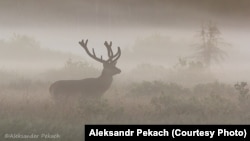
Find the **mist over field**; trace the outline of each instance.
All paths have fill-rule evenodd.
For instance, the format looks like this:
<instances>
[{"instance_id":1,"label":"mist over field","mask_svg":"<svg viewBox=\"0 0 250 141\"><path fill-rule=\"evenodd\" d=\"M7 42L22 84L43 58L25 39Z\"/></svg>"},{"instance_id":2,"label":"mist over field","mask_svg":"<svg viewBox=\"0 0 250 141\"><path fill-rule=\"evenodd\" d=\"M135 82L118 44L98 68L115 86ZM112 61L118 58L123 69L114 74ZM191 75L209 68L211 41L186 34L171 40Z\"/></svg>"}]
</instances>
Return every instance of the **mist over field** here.
<instances>
[{"instance_id":1,"label":"mist over field","mask_svg":"<svg viewBox=\"0 0 250 141\"><path fill-rule=\"evenodd\" d=\"M0 5L0 110L0 132L2 140L9 140L3 135L12 133L27 134L39 134L47 133L61 135L57 140L81 140L83 136L83 127L85 123L149 124L250 124L250 113L248 109L250 101L249 95L250 70L249 63L250 43L248 39L250 35L250 21L248 17L250 2L246 0L209 0L205 1L195 0L128 0L124 1L118 0L52 0L35 1L31 0L16 1L12 0L1 0ZM74 89L69 97L77 98L72 101L64 103L53 96L49 91L50 86L57 80L76 80L99 77L104 69L102 64L89 56L79 42L88 39L87 46L92 54L93 47L97 58L102 56L105 61L110 55L103 42L111 40L114 58L119 46L121 50L121 57L117 61L116 67L121 70L120 74L115 75L111 84L107 91L97 98L89 99L83 96L79 97L73 95ZM102 89L97 86L91 85L97 89Z\"/></svg>"}]
</instances>

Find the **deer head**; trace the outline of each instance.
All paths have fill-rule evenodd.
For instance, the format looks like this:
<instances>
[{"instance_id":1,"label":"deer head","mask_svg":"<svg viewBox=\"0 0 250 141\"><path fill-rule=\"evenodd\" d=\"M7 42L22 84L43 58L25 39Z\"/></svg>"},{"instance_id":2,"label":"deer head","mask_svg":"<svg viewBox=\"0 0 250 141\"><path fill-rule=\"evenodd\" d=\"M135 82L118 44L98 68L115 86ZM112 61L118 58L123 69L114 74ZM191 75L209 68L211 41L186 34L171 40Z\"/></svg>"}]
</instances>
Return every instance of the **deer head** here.
<instances>
[{"instance_id":1,"label":"deer head","mask_svg":"<svg viewBox=\"0 0 250 141\"><path fill-rule=\"evenodd\" d=\"M118 46L118 50L114 55L112 48L111 49L112 43L113 42L108 43L106 40L104 44L107 50L108 55L108 59L104 61L102 55L100 58L96 57L96 55L94 49L92 49L92 54L89 50L87 46L88 41L87 39L84 43L84 40L83 40L79 42L79 43L89 56L95 60L103 64L103 70L102 75L107 75L112 76L116 74L118 74L122 71L120 69L116 67L117 60L120 58L121 54L120 46L119 48Z\"/></svg>"}]
</instances>

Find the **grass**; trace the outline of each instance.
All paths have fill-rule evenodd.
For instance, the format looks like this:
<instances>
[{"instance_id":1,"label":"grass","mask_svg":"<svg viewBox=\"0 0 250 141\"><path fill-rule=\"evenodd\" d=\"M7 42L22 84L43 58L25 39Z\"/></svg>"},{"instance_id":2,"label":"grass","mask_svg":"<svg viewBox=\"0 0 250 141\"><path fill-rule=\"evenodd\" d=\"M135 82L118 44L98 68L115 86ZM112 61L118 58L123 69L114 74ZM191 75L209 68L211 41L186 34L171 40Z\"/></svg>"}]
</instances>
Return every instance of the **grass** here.
<instances>
[{"instance_id":1,"label":"grass","mask_svg":"<svg viewBox=\"0 0 250 141\"><path fill-rule=\"evenodd\" d=\"M48 90L50 82L32 81L18 82L1 85L0 98L0 113L1 117L0 124L0 128L1 140L11 140L4 138L4 135L12 133L29 134L41 134L46 133L55 134L59 134L61 138L55 139L46 139L49 140L58 140L62 141L75 140L83 140L84 124L250 124L250 113L248 109L250 101L248 98L242 101L238 98L239 94L235 91L233 86L217 82L197 85L192 88L185 88L177 84L156 81L148 82L134 83L133 86L129 85L125 86L113 85L111 89L100 99L96 100L80 100L75 103L69 103L61 105L56 105L50 96ZM44 140L41 138L35 141ZM145 87L148 89L146 92Z\"/></svg>"}]
</instances>

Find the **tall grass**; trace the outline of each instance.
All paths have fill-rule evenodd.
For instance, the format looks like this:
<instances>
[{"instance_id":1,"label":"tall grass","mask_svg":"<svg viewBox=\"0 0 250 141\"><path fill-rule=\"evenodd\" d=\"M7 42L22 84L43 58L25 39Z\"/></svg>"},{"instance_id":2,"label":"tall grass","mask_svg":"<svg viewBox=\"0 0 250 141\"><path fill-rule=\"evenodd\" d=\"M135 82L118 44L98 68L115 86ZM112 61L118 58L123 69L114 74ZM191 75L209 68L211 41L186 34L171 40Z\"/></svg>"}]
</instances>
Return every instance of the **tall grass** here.
<instances>
[{"instance_id":1,"label":"tall grass","mask_svg":"<svg viewBox=\"0 0 250 141\"><path fill-rule=\"evenodd\" d=\"M129 85L124 86L114 85L102 98L97 100L85 99L80 99L74 102L60 105L56 104L50 96L48 89L50 82L24 80L20 80L9 84L1 85L0 98L0 113L1 117L0 124L0 132L2 138L6 133L35 134L49 133L52 134L60 134L59 140L81 140L83 137L84 124L88 123L97 124L148 124L235 124L246 124L250 122L250 113L248 109L248 105L243 105L239 99L239 93L235 90L233 86L217 82L202 84L197 85L191 88L186 88L174 83L168 83L160 81L147 81L134 83L133 86ZM250 99L246 99L245 103L249 103ZM8 140L4 138L0 140Z\"/></svg>"}]
</instances>

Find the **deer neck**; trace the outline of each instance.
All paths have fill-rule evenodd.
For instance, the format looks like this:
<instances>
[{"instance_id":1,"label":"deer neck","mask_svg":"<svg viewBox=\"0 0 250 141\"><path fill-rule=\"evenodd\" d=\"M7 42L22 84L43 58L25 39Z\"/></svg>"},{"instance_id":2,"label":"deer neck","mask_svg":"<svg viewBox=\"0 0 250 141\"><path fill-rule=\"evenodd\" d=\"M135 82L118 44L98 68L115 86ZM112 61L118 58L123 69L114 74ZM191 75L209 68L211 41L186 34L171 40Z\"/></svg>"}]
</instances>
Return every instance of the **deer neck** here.
<instances>
[{"instance_id":1,"label":"deer neck","mask_svg":"<svg viewBox=\"0 0 250 141\"><path fill-rule=\"evenodd\" d=\"M103 73L97 78L99 90L103 92L107 91L111 85L113 78L112 76L105 73L105 72L101 72Z\"/></svg>"},{"instance_id":2,"label":"deer neck","mask_svg":"<svg viewBox=\"0 0 250 141\"><path fill-rule=\"evenodd\" d=\"M101 81L105 81L105 83L110 85L112 83L113 77L113 76L109 74L104 71L102 71L102 74L97 78Z\"/></svg>"}]
</instances>

